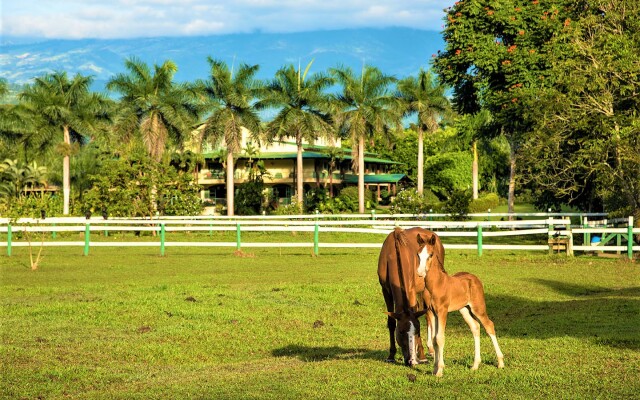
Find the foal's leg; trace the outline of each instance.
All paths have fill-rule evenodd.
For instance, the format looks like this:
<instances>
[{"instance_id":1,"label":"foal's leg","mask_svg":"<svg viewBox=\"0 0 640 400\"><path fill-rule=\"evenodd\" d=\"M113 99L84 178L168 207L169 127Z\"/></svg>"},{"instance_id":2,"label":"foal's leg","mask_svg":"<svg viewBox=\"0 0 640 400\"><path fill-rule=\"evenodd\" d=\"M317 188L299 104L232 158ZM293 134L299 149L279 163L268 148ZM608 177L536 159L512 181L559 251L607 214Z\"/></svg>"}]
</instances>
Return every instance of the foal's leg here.
<instances>
[{"instance_id":1,"label":"foal's leg","mask_svg":"<svg viewBox=\"0 0 640 400\"><path fill-rule=\"evenodd\" d=\"M478 322L472 317L470 312L468 306L466 306L459 310L469 327L472 332L474 340L474 361L471 370L477 370L481 362L480 343L480 326Z\"/></svg>"},{"instance_id":2,"label":"foal's leg","mask_svg":"<svg viewBox=\"0 0 640 400\"><path fill-rule=\"evenodd\" d=\"M433 341L434 335L433 322L431 318L428 315L432 313L428 313L425 317L427 324L427 346L429 355L434 356L434 350Z\"/></svg>"},{"instance_id":3,"label":"foal's leg","mask_svg":"<svg viewBox=\"0 0 640 400\"><path fill-rule=\"evenodd\" d=\"M444 356L445 334L444 334L446 326L447 314L448 312L445 308L444 311L440 310L437 314L435 318L434 331L434 348L435 352L434 357L434 369L433 373L438 377L442 377L445 364L444 363Z\"/></svg>"},{"instance_id":4,"label":"foal's leg","mask_svg":"<svg viewBox=\"0 0 640 400\"><path fill-rule=\"evenodd\" d=\"M472 304L470 308L473 315L481 322L487 333L490 337L492 341L496 353L498 364L498 368L504 368L504 357L499 346L496 335L495 330L494 324L489 318L486 312L486 306L483 298L482 302L478 302L478 304Z\"/></svg>"}]
</instances>

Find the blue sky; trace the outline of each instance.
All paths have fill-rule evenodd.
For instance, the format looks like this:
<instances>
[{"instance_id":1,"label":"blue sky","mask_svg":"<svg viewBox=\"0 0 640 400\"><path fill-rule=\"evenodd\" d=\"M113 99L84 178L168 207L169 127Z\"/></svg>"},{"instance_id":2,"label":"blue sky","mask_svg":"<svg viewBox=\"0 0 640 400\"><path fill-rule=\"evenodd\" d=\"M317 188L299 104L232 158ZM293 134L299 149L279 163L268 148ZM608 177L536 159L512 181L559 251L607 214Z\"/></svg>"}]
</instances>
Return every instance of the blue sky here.
<instances>
[{"instance_id":1,"label":"blue sky","mask_svg":"<svg viewBox=\"0 0 640 400\"><path fill-rule=\"evenodd\" d=\"M2 22L0 32L4 36L78 39L83 38L119 38L173 36L188 36L256 32L294 32L324 29L336 29L370 27L402 27L438 31L442 29L443 8L453 4L453 0L8 0L1 3Z\"/></svg>"}]
</instances>

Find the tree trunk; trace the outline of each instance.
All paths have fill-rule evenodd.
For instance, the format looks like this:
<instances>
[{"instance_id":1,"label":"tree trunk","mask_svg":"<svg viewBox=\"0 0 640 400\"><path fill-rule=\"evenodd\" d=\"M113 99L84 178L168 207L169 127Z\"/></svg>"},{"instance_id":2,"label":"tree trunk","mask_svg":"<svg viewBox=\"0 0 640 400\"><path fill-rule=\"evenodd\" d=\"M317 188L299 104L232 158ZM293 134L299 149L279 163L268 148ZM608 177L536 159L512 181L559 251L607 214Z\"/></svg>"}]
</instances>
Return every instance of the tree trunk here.
<instances>
[{"instance_id":1,"label":"tree trunk","mask_svg":"<svg viewBox=\"0 0 640 400\"><path fill-rule=\"evenodd\" d=\"M329 194L330 198L333 198L333 173L334 167L333 163L330 163L329 170Z\"/></svg>"},{"instance_id":2,"label":"tree trunk","mask_svg":"<svg viewBox=\"0 0 640 400\"><path fill-rule=\"evenodd\" d=\"M64 126L63 131L63 138L64 142L67 146L64 156L63 161L63 215L69 215L70 195L70 157L69 153L70 147L70 132L68 126Z\"/></svg>"},{"instance_id":3,"label":"tree trunk","mask_svg":"<svg viewBox=\"0 0 640 400\"><path fill-rule=\"evenodd\" d=\"M227 199L227 216L234 216L234 192L235 188L234 175L234 169L235 169L232 150L228 147L227 162L226 161L227 169L227 177L226 181Z\"/></svg>"},{"instance_id":4,"label":"tree trunk","mask_svg":"<svg viewBox=\"0 0 640 400\"><path fill-rule=\"evenodd\" d=\"M472 175L473 195L473 200L478 199L479 184L478 177L478 158L477 145L477 141L474 140L472 149L473 153Z\"/></svg>"},{"instance_id":5,"label":"tree trunk","mask_svg":"<svg viewBox=\"0 0 640 400\"><path fill-rule=\"evenodd\" d=\"M364 179L364 136L359 138L358 147L358 187L359 209L359 213L365 213L365 202Z\"/></svg>"},{"instance_id":6,"label":"tree trunk","mask_svg":"<svg viewBox=\"0 0 640 400\"><path fill-rule=\"evenodd\" d=\"M509 221L512 221L513 219L514 208L515 198L515 187L516 165L516 152L515 147L512 143L510 151L510 174L509 178L508 201L508 205Z\"/></svg>"},{"instance_id":7,"label":"tree trunk","mask_svg":"<svg viewBox=\"0 0 640 400\"><path fill-rule=\"evenodd\" d=\"M423 147L424 149L424 135L422 129L418 128L418 149L417 172L417 182L418 186L417 187L418 193L422 194L424 190L424 152Z\"/></svg>"},{"instance_id":8,"label":"tree trunk","mask_svg":"<svg viewBox=\"0 0 640 400\"><path fill-rule=\"evenodd\" d=\"M296 177L296 196L301 212L304 208L303 189L303 172L304 172L303 168L302 145L301 139L297 139L297 144L296 170Z\"/></svg>"}]
</instances>

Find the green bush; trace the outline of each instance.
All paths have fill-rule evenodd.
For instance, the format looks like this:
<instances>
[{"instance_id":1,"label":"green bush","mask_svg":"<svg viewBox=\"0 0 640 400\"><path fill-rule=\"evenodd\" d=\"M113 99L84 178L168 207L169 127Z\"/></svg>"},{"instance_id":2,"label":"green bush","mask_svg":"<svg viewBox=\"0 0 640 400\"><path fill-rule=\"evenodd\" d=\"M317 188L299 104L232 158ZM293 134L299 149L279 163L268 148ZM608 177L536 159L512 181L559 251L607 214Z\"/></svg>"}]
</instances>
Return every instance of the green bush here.
<instances>
[{"instance_id":1,"label":"green bush","mask_svg":"<svg viewBox=\"0 0 640 400\"><path fill-rule=\"evenodd\" d=\"M391 212L397 214L416 214L427 213L431 210L436 210L440 208L440 204L436 196L430 190L426 190L420 195L414 187L409 189L404 189L399 192L391 204Z\"/></svg>"},{"instance_id":2,"label":"green bush","mask_svg":"<svg viewBox=\"0 0 640 400\"><path fill-rule=\"evenodd\" d=\"M30 218L40 218L44 215L46 217L53 217L62 215L63 207L63 202L61 196L54 195L47 193L42 194L38 193L27 196L22 195L18 197L12 198L8 201L0 202L0 216L11 218L19 218L23 217Z\"/></svg>"},{"instance_id":3,"label":"green bush","mask_svg":"<svg viewBox=\"0 0 640 400\"><path fill-rule=\"evenodd\" d=\"M248 181L239 186L234 200L235 212L238 215L257 215L261 213L263 205L263 195L264 185L262 181Z\"/></svg>"},{"instance_id":4,"label":"green bush","mask_svg":"<svg viewBox=\"0 0 640 400\"><path fill-rule=\"evenodd\" d=\"M479 196L479 198L472 201L469 207L469 211L472 213L480 213L487 212L488 209L494 209L500 205L500 197L495 193L486 193Z\"/></svg>"},{"instance_id":5,"label":"green bush","mask_svg":"<svg viewBox=\"0 0 640 400\"><path fill-rule=\"evenodd\" d=\"M454 190L450 195L443 208L443 212L450 214L453 220L464 220L469 219L468 215L472 198L472 192L469 190Z\"/></svg>"},{"instance_id":6,"label":"green bush","mask_svg":"<svg viewBox=\"0 0 640 400\"><path fill-rule=\"evenodd\" d=\"M124 160L115 159L106 161L102 172L91 177L92 188L84 194L82 208L83 213L103 214L116 217L148 217L158 212L162 215L199 215L203 207L199 195L200 186L194 183L191 173L179 172L171 166L154 162L146 154L134 159Z\"/></svg>"}]
</instances>

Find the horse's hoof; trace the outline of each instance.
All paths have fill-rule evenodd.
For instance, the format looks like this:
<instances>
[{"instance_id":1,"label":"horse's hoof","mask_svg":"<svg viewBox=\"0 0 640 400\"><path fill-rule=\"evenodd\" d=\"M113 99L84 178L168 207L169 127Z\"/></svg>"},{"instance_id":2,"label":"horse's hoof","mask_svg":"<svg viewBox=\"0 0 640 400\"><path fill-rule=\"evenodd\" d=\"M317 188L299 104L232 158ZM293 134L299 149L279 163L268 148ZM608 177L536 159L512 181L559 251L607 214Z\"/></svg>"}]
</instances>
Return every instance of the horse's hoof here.
<instances>
[{"instance_id":1,"label":"horse's hoof","mask_svg":"<svg viewBox=\"0 0 640 400\"><path fill-rule=\"evenodd\" d=\"M384 362L391 363L396 363L396 360L392 358L388 358L384 360L386 361Z\"/></svg>"},{"instance_id":2,"label":"horse's hoof","mask_svg":"<svg viewBox=\"0 0 640 400\"><path fill-rule=\"evenodd\" d=\"M428 363L428 359L426 358L418 360L419 365L420 364L423 364Z\"/></svg>"}]
</instances>

